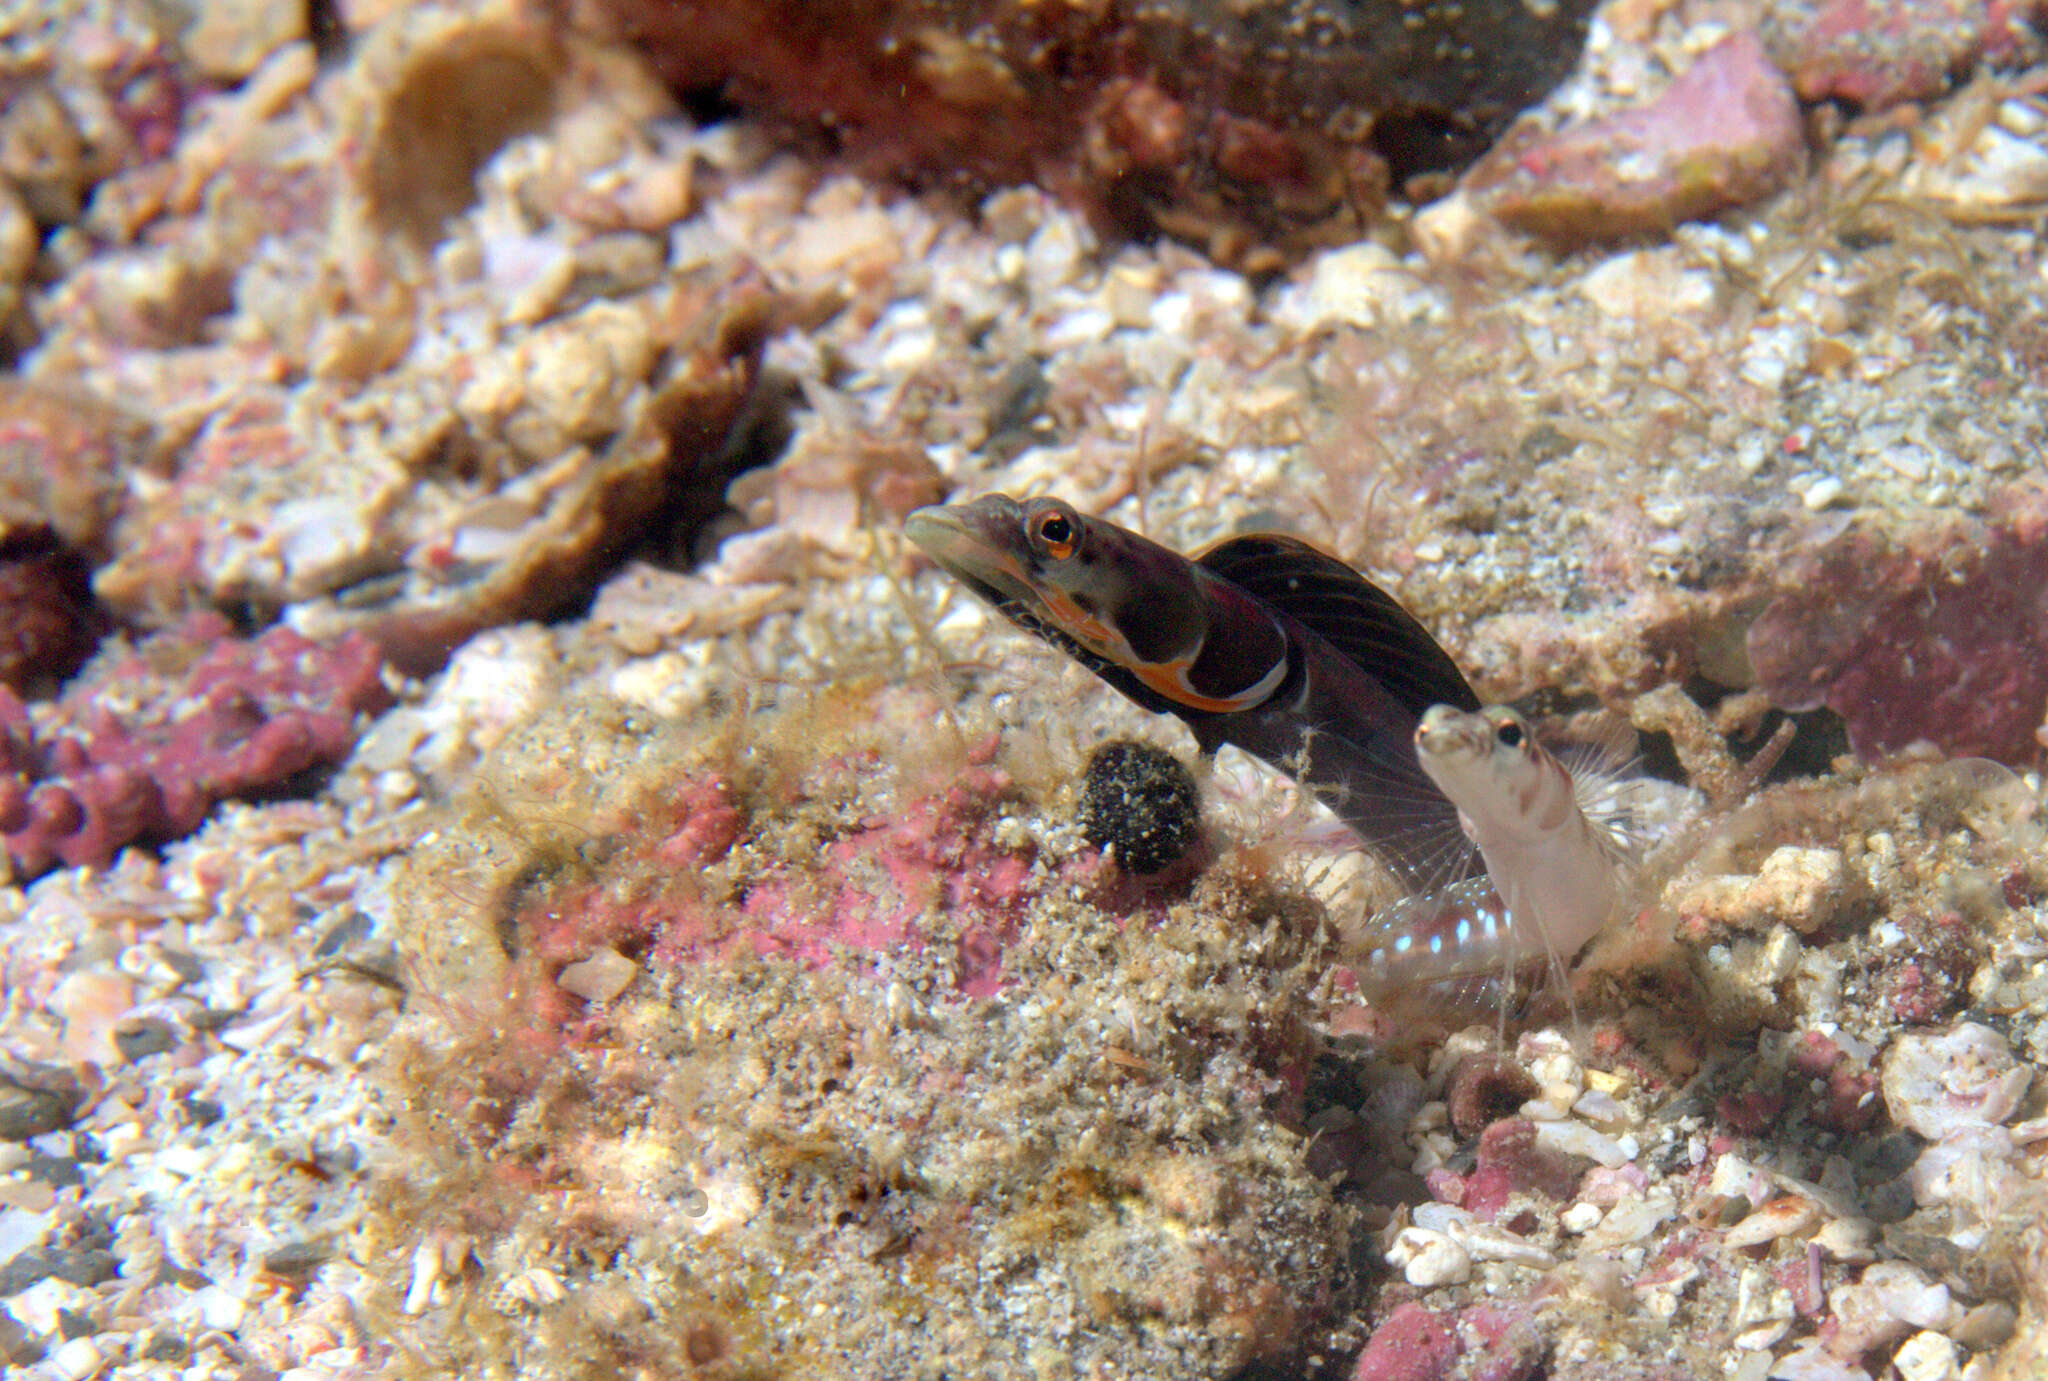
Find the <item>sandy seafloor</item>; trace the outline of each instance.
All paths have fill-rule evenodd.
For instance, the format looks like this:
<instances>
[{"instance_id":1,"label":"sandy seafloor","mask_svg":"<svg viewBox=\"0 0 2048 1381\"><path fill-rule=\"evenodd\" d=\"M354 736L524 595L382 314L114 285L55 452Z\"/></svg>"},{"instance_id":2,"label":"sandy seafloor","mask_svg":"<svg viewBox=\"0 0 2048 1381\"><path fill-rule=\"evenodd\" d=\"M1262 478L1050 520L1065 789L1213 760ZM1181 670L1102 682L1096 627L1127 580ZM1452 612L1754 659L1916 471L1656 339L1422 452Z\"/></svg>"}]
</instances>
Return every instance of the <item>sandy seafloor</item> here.
<instances>
[{"instance_id":1,"label":"sandy seafloor","mask_svg":"<svg viewBox=\"0 0 2048 1381\"><path fill-rule=\"evenodd\" d=\"M479 623L558 575L533 549L610 550L587 611L484 628L370 724L349 761L303 798L223 805L193 837L0 889L0 1047L83 1094L69 1127L0 1147L0 1350L24 1377L498 1376L801 1377L2018 1377L2042 1374L2048 1287L2048 868L2033 821L2039 747L2008 748L2009 771L1956 759L1976 725L1880 763L1848 755L1940 689L1913 681L1916 636L2004 695L2048 644L2016 581L2040 581L2044 274L2039 103L1991 79L1914 115L1828 131L1784 194L1632 248L1559 255L1497 230L1443 262L1409 248L1400 212L1377 239L1255 283L1178 245L1106 245L1046 194L1014 188L965 209L839 176L733 124L697 129L633 83L565 79L554 120L498 149L436 244L412 247L362 144L408 137L378 93L439 53L516 48L519 25L483 17L321 69L286 36L181 127L156 183L132 170L36 294L44 327L20 375L74 379L150 416L206 482L123 476L149 521L115 531L101 584L129 602L241 600L322 635L349 625L365 551L441 549L503 577ZM1672 726L1706 814L1643 874L1630 920L1590 955L1572 1020L1511 1032L1503 1067L1492 1019L1399 1043L1351 987L1342 952L1365 923L1284 784L1229 756L1201 769L1208 840L1193 874L1151 885L1119 877L1071 823L1087 751L1110 734L1194 746L980 607L901 540L909 506L992 489L1053 493L1182 548L1265 526L1315 539L1373 574L1439 633L1487 696ZM635 474L617 445L708 340L719 296L741 285L772 298L761 362L782 419L692 551L660 526L539 528ZM1766 725L1756 660L1810 671L1864 617L1896 627L1869 705L1804 717L1788 774L1746 803L1722 746ZM1726 29L1726 15L1678 6L1597 39L1558 113L1638 100ZM229 483L240 406L287 448ZM175 519L205 536L193 565L166 569L149 531ZM1990 128L2006 141L1973 184L1958 150ZM406 439L459 415L474 453Z\"/></svg>"}]
</instances>

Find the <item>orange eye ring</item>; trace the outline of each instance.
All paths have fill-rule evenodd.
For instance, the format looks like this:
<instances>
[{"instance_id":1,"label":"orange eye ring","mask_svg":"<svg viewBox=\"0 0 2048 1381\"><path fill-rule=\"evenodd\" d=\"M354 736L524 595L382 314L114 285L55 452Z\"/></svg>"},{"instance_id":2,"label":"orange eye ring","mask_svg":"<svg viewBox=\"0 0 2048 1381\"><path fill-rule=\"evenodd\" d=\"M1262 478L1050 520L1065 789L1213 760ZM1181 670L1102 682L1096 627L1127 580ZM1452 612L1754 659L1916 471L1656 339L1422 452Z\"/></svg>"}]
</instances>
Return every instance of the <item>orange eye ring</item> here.
<instances>
[{"instance_id":1,"label":"orange eye ring","mask_svg":"<svg viewBox=\"0 0 2048 1381\"><path fill-rule=\"evenodd\" d=\"M1496 740L1500 745L1512 750L1521 748L1526 740L1526 734L1520 722L1511 718L1504 718L1496 722L1494 731Z\"/></svg>"},{"instance_id":2,"label":"orange eye ring","mask_svg":"<svg viewBox=\"0 0 2048 1381\"><path fill-rule=\"evenodd\" d=\"M1036 516L1032 521L1032 534L1036 543L1044 555L1054 560L1063 561L1071 557L1078 548L1080 537L1078 521L1062 508L1052 508Z\"/></svg>"}]
</instances>

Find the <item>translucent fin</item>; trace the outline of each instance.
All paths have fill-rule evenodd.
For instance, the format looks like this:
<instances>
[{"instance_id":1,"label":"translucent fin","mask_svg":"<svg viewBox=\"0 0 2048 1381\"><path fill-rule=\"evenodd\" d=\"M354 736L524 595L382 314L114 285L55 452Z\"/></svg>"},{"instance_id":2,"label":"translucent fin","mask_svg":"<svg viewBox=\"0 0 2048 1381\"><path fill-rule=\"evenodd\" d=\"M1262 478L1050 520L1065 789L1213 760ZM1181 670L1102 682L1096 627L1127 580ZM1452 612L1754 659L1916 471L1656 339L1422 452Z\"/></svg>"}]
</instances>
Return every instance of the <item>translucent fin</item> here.
<instances>
[{"instance_id":1,"label":"translucent fin","mask_svg":"<svg viewBox=\"0 0 2048 1381\"><path fill-rule=\"evenodd\" d=\"M1599 737L1552 746L1552 751L1571 775L1577 805L1617 862L1633 866L1681 830L1703 809L1704 799L1697 791L1643 775L1634 732L1624 721L1609 720Z\"/></svg>"},{"instance_id":2,"label":"translucent fin","mask_svg":"<svg viewBox=\"0 0 2048 1381\"><path fill-rule=\"evenodd\" d=\"M1314 763L1318 742L1335 742L1346 751L1346 764L1340 781L1327 772L1307 771L1302 760L1275 763L1350 827L1378 859L1411 892L1424 893L1452 885L1483 870L1476 847L1459 824L1455 810L1415 763L1378 757L1339 728L1316 727L1303 739L1307 762Z\"/></svg>"},{"instance_id":3,"label":"translucent fin","mask_svg":"<svg viewBox=\"0 0 2048 1381\"><path fill-rule=\"evenodd\" d=\"M1418 717L1433 704L1445 703L1476 711L1481 703L1458 667L1433 636L1393 598L1345 563L1297 539L1274 534L1255 534L1225 540L1196 558L1197 563L1299 621L1381 682L1400 703Z\"/></svg>"}]
</instances>

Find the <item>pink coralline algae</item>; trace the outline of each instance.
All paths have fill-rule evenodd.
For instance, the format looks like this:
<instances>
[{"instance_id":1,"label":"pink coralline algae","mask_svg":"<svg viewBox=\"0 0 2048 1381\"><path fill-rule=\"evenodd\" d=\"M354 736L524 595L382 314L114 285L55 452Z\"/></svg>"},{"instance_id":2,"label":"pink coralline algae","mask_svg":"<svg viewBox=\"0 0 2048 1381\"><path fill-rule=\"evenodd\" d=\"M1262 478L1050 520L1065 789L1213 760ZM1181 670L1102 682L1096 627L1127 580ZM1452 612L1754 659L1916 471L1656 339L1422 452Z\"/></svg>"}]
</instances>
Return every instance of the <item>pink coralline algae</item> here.
<instances>
[{"instance_id":1,"label":"pink coralline algae","mask_svg":"<svg viewBox=\"0 0 2048 1381\"><path fill-rule=\"evenodd\" d=\"M1793 93L1752 33L1735 33L1702 55L1654 102L1554 134L1526 127L1512 131L1469 172L1463 186L1494 218L1565 248L1667 232L1678 223L1756 200L1782 186L1799 167L1805 152L1804 130Z\"/></svg>"},{"instance_id":2,"label":"pink coralline algae","mask_svg":"<svg viewBox=\"0 0 2048 1381\"><path fill-rule=\"evenodd\" d=\"M1761 686L1779 708L1801 712L1825 705L1844 717L1852 748L1865 759L1881 757L1923 740L1954 756L1982 756L2017 765L2031 762L2041 749L2035 737L2048 703L2048 493L2028 490L2003 494L1991 523L1962 523L1912 545L1896 544L1865 528L1852 530L1800 565L1781 594L1750 627L1747 646Z\"/></svg>"},{"instance_id":3,"label":"pink coralline algae","mask_svg":"<svg viewBox=\"0 0 2048 1381\"><path fill-rule=\"evenodd\" d=\"M1432 1311L1416 1303L1399 1305L1374 1332L1354 1365L1351 1381L1447 1381L1456 1375L1482 1381L1519 1381L1536 1374L1548 1346L1533 1312L1525 1305L1476 1305L1452 1314Z\"/></svg>"},{"instance_id":4,"label":"pink coralline algae","mask_svg":"<svg viewBox=\"0 0 2048 1381\"><path fill-rule=\"evenodd\" d=\"M629 854L614 856L604 877L534 898L512 918L513 944L549 974L606 946L666 967L738 955L783 957L811 966L832 963L839 954L878 955L893 947L931 943L933 917L946 917L955 951L955 986L966 996L988 996L1000 987L1002 952L1033 892L1031 856L1004 848L993 839L994 807L1010 789L1009 777L994 768L970 766L948 785L912 798L893 816L863 820L843 830L798 866L748 859L740 864L747 878L727 896L703 894L698 871L763 841L765 821L750 818L727 784L716 778L686 784L673 795L674 815L649 835L648 861L675 885L623 900L613 881L636 868Z\"/></svg>"},{"instance_id":5,"label":"pink coralline algae","mask_svg":"<svg viewBox=\"0 0 2048 1381\"><path fill-rule=\"evenodd\" d=\"M1559 1201L1569 1201L1575 1193L1585 1161L1539 1142L1535 1125L1526 1118L1514 1117L1494 1122L1479 1136L1476 1169L1463 1177L1442 1169L1427 1177L1430 1190L1439 1200L1458 1204L1485 1221L1493 1221L1514 1194L1538 1193Z\"/></svg>"},{"instance_id":6,"label":"pink coralline algae","mask_svg":"<svg viewBox=\"0 0 2048 1381\"><path fill-rule=\"evenodd\" d=\"M20 697L0 686L0 831L17 874L31 877L59 865L105 866L128 843L173 840L194 830L217 801L274 789L307 769L339 761L356 742L356 715L381 710L391 701L377 647L357 635L323 646L281 627L253 639L237 639L219 615L201 613L95 670L34 719Z\"/></svg>"},{"instance_id":7,"label":"pink coralline algae","mask_svg":"<svg viewBox=\"0 0 2048 1381\"><path fill-rule=\"evenodd\" d=\"M2035 5L1999 0L1800 0L1768 10L1771 49L1788 71L1800 96L1809 101L1844 99L1869 110L1937 98L1980 61L2002 64L2023 62L2033 41L2029 20Z\"/></svg>"},{"instance_id":8,"label":"pink coralline algae","mask_svg":"<svg viewBox=\"0 0 2048 1381\"><path fill-rule=\"evenodd\" d=\"M1822 1090L1817 1098L1809 1093L1808 1117L1817 1125L1839 1133L1860 1133L1872 1130L1884 1113L1877 1074L1865 1061L1853 1057L1831 1038L1815 1030L1805 1033L1792 1051L1790 1075L1811 1087L1819 1080Z\"/></svg>"},{"instance_id":9,"label":"pink coralline algae","mask_svg":"<svg viewBox=\"0 0 2048 1381\"><path fill-rule=\"evenodd\" d=\"M1454 1330L1442 1316L1416 1303L1400 1305L1373 1333L1353 1370L1353 1381L1436 1381L1449 1375L1464 1350Z\"/></svg>"}]
</instances>

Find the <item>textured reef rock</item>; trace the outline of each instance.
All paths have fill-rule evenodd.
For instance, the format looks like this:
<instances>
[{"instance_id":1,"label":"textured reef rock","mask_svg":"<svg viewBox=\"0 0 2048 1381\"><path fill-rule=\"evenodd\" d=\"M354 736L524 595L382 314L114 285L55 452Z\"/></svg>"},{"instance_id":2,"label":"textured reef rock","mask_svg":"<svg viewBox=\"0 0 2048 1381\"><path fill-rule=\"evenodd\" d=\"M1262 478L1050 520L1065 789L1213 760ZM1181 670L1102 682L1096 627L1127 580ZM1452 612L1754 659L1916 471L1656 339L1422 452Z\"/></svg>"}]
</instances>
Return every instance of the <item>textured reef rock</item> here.
<instances>
[{"instance_id":1,"label":"textured reef rock","mask_svg":"<svg viewBox=\"0 0 2048 1381\"><path fill-rule=\"evenodd\" d=\"M2040 45L2028 21L2040 13L2036 4L1988 4L1973 0L1784 0L1765 9L1765 38L1803 100L1848 100L1868 111L1938 97L1976 64L2011 65L2039 52Z\"/></svg>"},{"instance_id":2,"label":"textured reef rock","mask_svg":"<svg viewBox=\"0 0 2048 1381\"><path fill-rule=\"evenodd\" d=\"M661 236L692 207L690 160L659 144L672 103L634 59L566 37L538 11L402 6L362 31L354 61L322 74L309 42L262 31L246 37L271 50L239 88L193 103L178 155L127 169L101 183L92 211L108 252L58 267L36 313L44 332L25 368L44 388L84 387L122 400L155 423L168 473L133 489L94 579L98 596L124 621L160 627L197 608L292 611L294 625L318 639L365 630L404 668L426 671L476 630L569 608L719 452L751 389L777 297L729 253L670 267ZM199 33L222 66L241 64L232 35ZM573 117L577 137L540 145L539 134Z\"/></svg>"},{"instance_id":3,"label":"textured reef rock","mask_svg":"<svg viewBox=\"0 0 2048 1381\"><path fill-rule=\"evenodd\" d=\"M75 384L38 384L9 376L0 378L0 546L49 537L70 550L95 558L105 553L130 478L146 471L150 452L147 426Z\"/></svg>"},{"instance_id":4,"label":"textured reef rock","mask_svg":"<svg viewBox=\"0 0 2048 1381\"><path fill-rule=\"evenodd\" d=\"M437 1287L450 1303L481 1289L515 1315L532 1310L580 1328L580 1355L621 1360L688 1329L697 1355L727 1359L735 1373L787 1370L824 1348L860 1357L863 1374L911 1375L938 1356L965 1375L1021 1376L1049 1344L1081 1359L1135 1357L1143 1375L1225 1375L1259 1358L1284 1363L1328 1329L1351 1226L1307 1161L1307 1138L1281 1125L1316 1041L1306 1023L1314 916L1221 869L1176 905L1118 911L1075 829L1051 830L1045 780L984 724L935 727L930 697L898 686L795 695L750 716L745 737L724 743L701 722L650 729L599 696L552 706L483 754L469 813L405 861L394 899L413 968L440 995L403 1070L418 1153L397 1164L371 1235L410 1263L420 1311L419 1233L489 1265L487 1285L456 1276ZM656 1246L673 1264L674 1291L611 1317L578 1300L576 1254ZM476 1336L422 1317L422 1343L462 1373L500 1359L526 1374L551 1374L552 1342ZM534 1279L566 1288L519 1296Z\"/></svg>"},{"instance_id":5,"label":"textured reef rock","mask_svg":"<svg viewBox=\"0 0 2048 1381\"><path fill-rule=\"evenodd\" d=\"M1461 195L1497 220L1566 248L1669 231L1676 224L1760 199L1786 184L1805 158L1801 115L1790 88L1753 34L1737 33L1705 52L1656 99L1646 105L1553 133L1519 126L1473 167L1461 184ZM1439 225L1450 218L1437 211Z\"/></svg>"},{"instance_id":6,"label":"textured reef rock","mask_svg":"<svg viewBox=\"0 0 2048 1381\"><path fill-rule=\"evenodd\" d=\"M207 82L183 66L166 16L147 4L116 0L90 7L78 0L63 0L29 15L29 22L9 22L7 47L0 55L0 183L11 187L39 224L56 227L78 218L95 184L117 171L162 157L175 139L185 107Z\"/></svg>"},{"instance_id":7,"label":"textured reef rock","mask_svg":"<svg viewBox=\"0 0 2048 1381\"><path fill-rule=\"evenodd\" d=\"M1028 852L1005 846L995 837L1003 808L1016 792L1009 775L987 764L989 744L944 781L906 782L889 812L850 814L863 780L894 780L900 771L869 744L829 755L794 782L769 789L754 772L674 769L650 773L604 803L557 799L557 809L589 820L604 842L584 841L576 851L601 855L594 864L564 858L526 833L493 861L463 868L446 858L422 868L426 886L463 870L464 887L494 897L488 941L479 955L476 917L458 918L468 932L436 937L429 946L454 982L509 980L546 996L543 1019L551 1025L567 1020L555 1007L563 973L606 953L658 972L735 959L780 958L804 967L828 967L852 955L875 959L901 947L944 948L953 956L954 985L962 995L988 996L1002 985L1002 951L1039 884ZM540 730L517 733L499 755L515 761L562 730L564 720L550 714ZM484 820L479 833L492 834L507 822ZM422 915L440 910L423 896Z\"/></svg>"},{"instance_id":8,"label":"textured reef rock","mask_svg":"<svg viewBox=\"0 0 2048 1381\"><path fill-rule=\"evenodd\" d=\"M1869 527L1857 527L1803 560L1787 590L1750 627L1747 646L1761 685L1781 708L1800 711L1824 705L1842 715L1857 753L1877 757L1925 740L1956 756L1982 756L2017 765L2033 760L2042 748L2036 736L2048 704L2048 609L2040 593L2048 587L2048 492L2032 487L2007 490L1993 507L1994 518L1924 528L1896 541Z\"/></svg>"},{"instance_id":9,"label":"textured reef rock","mask_svg":"<svg viewBox=\"0 0 2048 1381\"><path fill-rule=\"evenodd\" d=\"M59 0L11 14L0 37L0 360L8 357L35 334L29 313L20 311L37 277L45 232L76 223L85 211L97 185L117 172L163 158L175 139L187 105L210 86L210 78L183 65L168 14L140 0Z\"/></svg>"},{"instance_id":10,"label":"textured reef rock","mask_svg":"<svg viewBox=\"0 0 2048 1381\"><path fill-rule=\"evenodd\" d=\"M0 378L0 685L26 695L52 687L89 658L108 623L93 597L90 581L92 562L104 557L129 479L148 472L148 428L84 390Z\"/></svg>"},{"instance_id":11,"label":"textured reef rock","mask_svg":"<svg viewBox=\"0 0 2048 1381\"><path fill-rule=\"evenodd\" d=\"M0 687L0 833L17 875L33 876L59 864L105 866L126 843L177 838L194 830L216 802L278 787L306 769L339 761L355 742L357 713L380 711L390 700L376 646L358 635L324 648L282 627L253 640L236 639L219 616L198 614L75 682L47 714L33 714L15 694Z\"/></svg>"},{"instance_id":12,"label":"textured reef rock","mask_svg":"<svg viewBox=\"0 0 2048 1381\"><path fill-rule=\"evenodd\" d=\"M50 32L0 34L0 65L32 46L88 152L0 209L0 281L24 296L0 400L0 544L59 558L130 626L179 629L92 663L60 699L4 698L0 813L17 873L108 858L0 891L0 1142L1 1333L0 1364L76 1377L168 1364L194 1374L696 1375L1690 1378L1741 1368L1801 1380L2025 1374L2042 1351L2048 868L2026 783L1995 763L1849 762L1832 713L1808 718L1781 779L1759 789L1730 747L1768 737L1775 703L1841 703L1864 752L1917 736L2034 765L2043 505L2003 493L2042 452L2041 103L2023 83L1984 81L1933 110L1807 128L1811 175L1796 191L1658 235L1692 183L1652 156L1768 96L1715 175L1788 154L1785 91L1740 26L1794 75L1781 14L1619 1L1540 119L1598 192L1651 163L1653 245L1561 256L1505 233L1451 266L1412 251L1395 223L1267 281L1254 251L1356 226L1331 189L1430 164L1420 104L1334 128L1336 69L1237 59L1275 21L1341 8L1039 4L971 12L1124 40L1107 71L1017 61L1001 23L905 34L895 88L848 67L844 160L771 137L813 122L732 74L721 95L781 111L781 125L675 99L636 53L600 52L533 0L203 5L156 84L141 29L87 37L137 0L57 0ZM1376 1046L1335 956L1360 907L1285 787L1222 760L1198 770L1196 848L1137 882L1088 846L1083 765L1103 742L1187 746L904 550L901 514L944 493L1058 493L1187 551L1232 531L1290 529L1362 565L1430 623L1491 696L1633 717L1710 798L1697 835L1576 972L1581 1029ZM960 203L838 173L854 166L1055 179ZM959 137L1013 137L1042 92L1068 117L1029 166L959 163ZM139 140L89 130L127 55L155 107ZM379 652L425 668L456 641L448 669L348 743L383 693ZM0 620L22 637L56 567L24 564ZM1097 237L1075 205L1218 247ZM295 631L241 640L188 611L215 603ZM831 6L678 9L801 27ZM848 29L961 8L838 6ZM237 791L187 843L145 850ZM79 605L34 636L82 632Z\"/></svg>"},{"instance_id":13,"label":"textured reef rock","mask_svg":"<svg viewBox=\"0 0 2048 1381\"><path fill-rule=\"evenodd\" d=\"M1104 222L1131 234L1166 230L1234 260L1253 248L1339 241L1356 236L1358 208L1377 199L1390 178L1460 165L1570 70L1580 48L1589 5L1332 3L1321 0L1161 0L1109 5L1038 5L1009 0L871 0L819 10L811 4L598 0L623 34L639 45L679 90L737 102L839 145L861 166L929 185L983 189L1026 180L1062 190Z\"/></svg>"}]
</instances>

